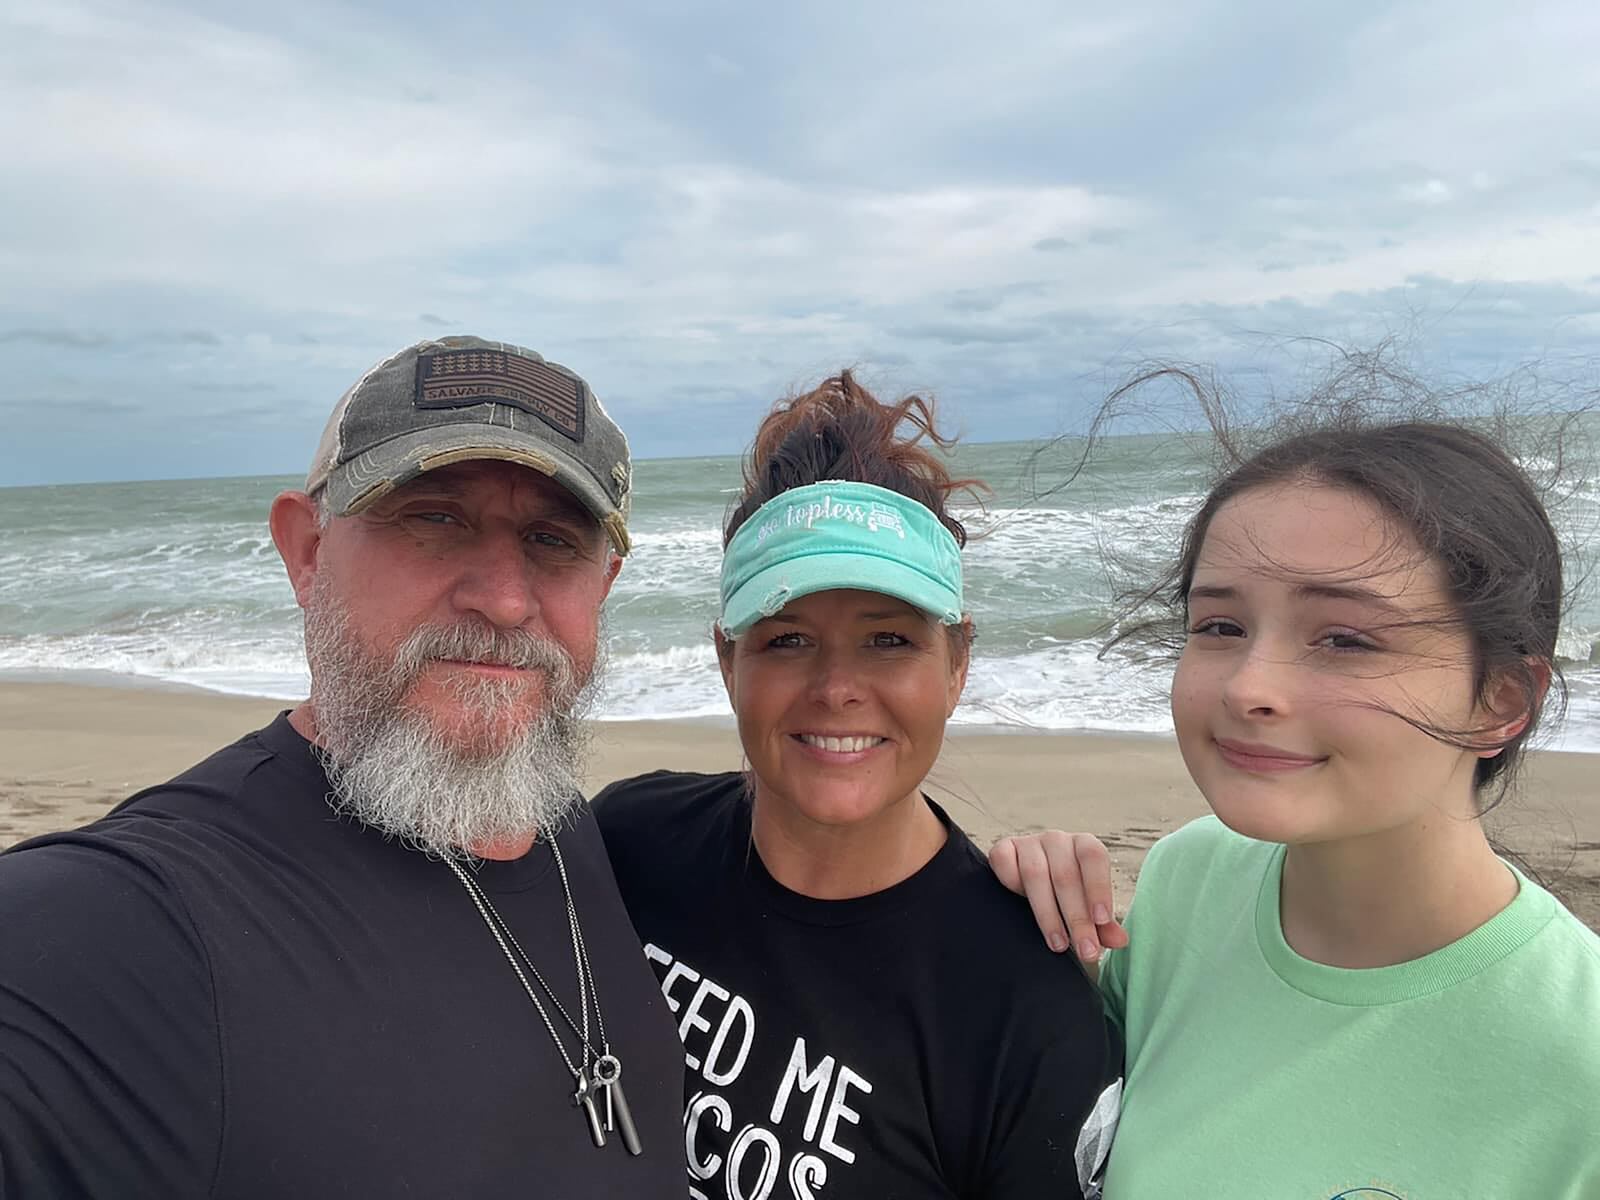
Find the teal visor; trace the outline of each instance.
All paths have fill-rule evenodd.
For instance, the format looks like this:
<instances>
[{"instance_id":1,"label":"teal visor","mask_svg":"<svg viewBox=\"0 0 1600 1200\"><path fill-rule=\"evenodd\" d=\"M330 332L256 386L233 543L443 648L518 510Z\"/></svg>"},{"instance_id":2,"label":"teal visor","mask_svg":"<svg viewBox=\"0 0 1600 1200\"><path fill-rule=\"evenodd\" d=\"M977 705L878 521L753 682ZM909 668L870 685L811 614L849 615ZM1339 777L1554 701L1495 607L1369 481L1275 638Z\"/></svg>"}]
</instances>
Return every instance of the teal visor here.
<instances>
[{"instance_id":1,"label":"teal visor","mask_svg":"<svg viewBox=\"0 0 1600 1200\"><path fill-rule=\"evenodd\" d=\"M874 485L849 481L827 481L786 491L761 507L744 522L726 549L722 563L720 628L729 637L739 637L762 618L777 614L789 601L822 591L853 588L903 599L946 625L960 622L964 611L962 568L957 540L930 510L908 497Z\"/></svg>"}]
</instances>

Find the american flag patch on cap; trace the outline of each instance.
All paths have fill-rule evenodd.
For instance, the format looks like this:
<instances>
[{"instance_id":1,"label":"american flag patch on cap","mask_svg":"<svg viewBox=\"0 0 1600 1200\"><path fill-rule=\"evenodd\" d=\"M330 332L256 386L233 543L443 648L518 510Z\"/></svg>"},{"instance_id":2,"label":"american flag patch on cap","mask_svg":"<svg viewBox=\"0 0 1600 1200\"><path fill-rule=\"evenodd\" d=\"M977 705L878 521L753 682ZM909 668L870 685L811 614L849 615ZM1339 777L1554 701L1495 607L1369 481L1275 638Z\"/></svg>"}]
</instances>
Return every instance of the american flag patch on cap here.
<instances>
[{"instance_id":1,"label":"american flag patch on cap","mask_svg":"<svg viewBox=\"0 0 1600 1200\"><path fill-rule=\"evenodd\" d=\"M462 350L420 355L417 364L415 406L420 409L452 409L490 403L510 405L537 418L577 443L584 440L584 405L580 382L543 363L516 354L495 350Z\"/></svg>"}]
</instances>

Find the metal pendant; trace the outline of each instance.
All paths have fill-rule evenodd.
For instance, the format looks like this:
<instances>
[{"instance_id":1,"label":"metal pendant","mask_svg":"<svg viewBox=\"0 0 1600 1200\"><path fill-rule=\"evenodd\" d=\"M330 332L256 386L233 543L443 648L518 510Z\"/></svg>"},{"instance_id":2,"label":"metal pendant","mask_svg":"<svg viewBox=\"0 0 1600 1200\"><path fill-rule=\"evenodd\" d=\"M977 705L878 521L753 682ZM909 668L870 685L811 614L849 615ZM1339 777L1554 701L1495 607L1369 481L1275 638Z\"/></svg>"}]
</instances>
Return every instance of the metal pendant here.
<instances>
[{"instance_id":1,"label":"metal pendant","mask_svg":"<svg viewBox=\"0 0 1600 1200\"><path fill-rule=\"evenodd\" d=\"M594 1145L598 1148L603 1148L606 1143L606 1132L601 1123L594 1101L589 1078L580 1072L576 1077L577 1087L570 1103L582 1109L588 1125Z\"/></svg>"},{"instance_id":2,"label":"metal pendant","mask_svg":"<svg viewBox=\"0 0 1600 1200\"><path fill-rule=\"evenodd\" d=\"M618 1058L608 1052L598 1057L592 1067L595 1086L604 1092L607 1131L620 1132L623 1143L630 1155L637 1156L642 1153L642 1145L620 1082L622 1068Z\"/></svg>"}]
</instances>

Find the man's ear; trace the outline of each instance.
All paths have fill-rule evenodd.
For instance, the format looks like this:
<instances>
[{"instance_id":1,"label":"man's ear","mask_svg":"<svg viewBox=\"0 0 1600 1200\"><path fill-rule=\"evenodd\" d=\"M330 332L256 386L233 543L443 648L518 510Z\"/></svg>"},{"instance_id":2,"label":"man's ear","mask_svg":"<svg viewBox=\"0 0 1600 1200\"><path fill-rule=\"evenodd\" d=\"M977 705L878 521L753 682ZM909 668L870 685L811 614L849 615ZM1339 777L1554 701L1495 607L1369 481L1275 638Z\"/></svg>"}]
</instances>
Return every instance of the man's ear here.
<instances>
[{"instance_id":1,"label":"man's ear","mask_svg":"<svg viewBox=\"0 0 1600 1200\"><path fill-rule=\"evenodd\" d=\"M624 559L613 551L608 551L608 558L602 601L607 597L618 576L624 564Z\"/></svg>"},{"instance_id":2,"label":"man's ear","mask_svg":"<svg viewBox=\"0 0 1600 1200\"><path fill-rule=\"evenodd\" d=\"M269 521L271 536L284 564L298 604L305 609L311 593L323 532L316 503L305 492L287 491L277 496L271 506Z\"/></svg>"},{"instance_id":3,"label":"man's ear","mask_svg":"<svg viewBox=\"0 0 1600 1200\"><path fill-rule=\"evenodd\" d=\"M1486 686L1483 698L1479 705L1479 715L1485 734L1497 743L1478 752L1480 758L1491 758L1502 752L1505 744L1519 735L1528 725L1548 689L1552 674L1551 664L1542 658L1529 657L1523 660L1528 673L1510 671L1502 672Z\"/></svg>"}]
</instances>

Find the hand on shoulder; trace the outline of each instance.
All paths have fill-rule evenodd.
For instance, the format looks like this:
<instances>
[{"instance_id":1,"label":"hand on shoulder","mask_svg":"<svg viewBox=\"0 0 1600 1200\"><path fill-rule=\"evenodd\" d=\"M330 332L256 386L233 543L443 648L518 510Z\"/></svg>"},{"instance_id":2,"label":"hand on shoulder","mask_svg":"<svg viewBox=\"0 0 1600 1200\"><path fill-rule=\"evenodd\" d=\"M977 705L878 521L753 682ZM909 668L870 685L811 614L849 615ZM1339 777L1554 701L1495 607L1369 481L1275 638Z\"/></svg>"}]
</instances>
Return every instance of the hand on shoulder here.
<instances>
[{"instance_id":1,"label":"hand on shoulder","mask_svg":"<svg viewBox=\"0 0 1600 1200\"><path fill-rule=\"evenodd\" d=\"M1104 844L1091 834L1051 830L1043 833L1001 838L989 852L989 862L1003 886L1027 898L1041 932L1053 951L1064 952L1070 945L1086 968L1093 970L1104 950L1128 946L1128 933L1115 917L1109 855Z\"/></svg>"}]
</instances>

